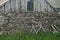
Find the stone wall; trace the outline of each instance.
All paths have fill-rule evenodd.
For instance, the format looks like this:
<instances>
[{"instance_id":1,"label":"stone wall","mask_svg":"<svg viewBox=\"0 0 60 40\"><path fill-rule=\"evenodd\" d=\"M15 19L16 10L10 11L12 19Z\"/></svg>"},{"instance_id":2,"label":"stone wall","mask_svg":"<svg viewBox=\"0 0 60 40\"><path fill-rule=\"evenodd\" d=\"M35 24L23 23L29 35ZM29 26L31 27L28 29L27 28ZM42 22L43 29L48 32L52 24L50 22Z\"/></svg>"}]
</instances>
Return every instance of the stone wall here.
<instances>
[{"instance_id":1,"label":"stone wall","mask_svg":"<svg viewBox=\"0 0 60 40\"><path fill-rule=\"evenodd\" d=\"M39 12L41 13L37 12L21 12L19 13L13 12L9 13L1 13L0 20L0 28L1 30L0 31L12 31L10 30L19 31L23 31L36 32L36 33L41 30L44 31L46 31L46 29L53 31L54 30L50 30L54 28L50 28L52 27L49 25L53 24L56 24L56 22L54 23L54 20L56 20L57 16L55 13L47 13Z\"/></svg>"},{"instance_id":2,"label":"stone wall","mask_svg":"<svg viewBox=\"0 0 60 40\"><path fill-rule=\"evenodd\" d=\"M14 0L10 0L9 2L6 3L6 5L4 5L1 7L1 9L0 9L0 28L1 30L0 31L12 31L13 30L13 31L29 31L29 32L35 32L35 33L38 33L41 29L42 31L51 30L51 31L54 31L52 30L53 28L51 27L51 24L56 24L56 22L53 21L56 20L57 17L57 15L52 7L51 8L49 4L47 5L47 3L45 2L45 10L44 10L44 4L43 4L44 0L42 2L41 6L39 7L39 5L40 5L39 2L40 0L39 0L36 2L36 0L34 0L35 4L34 4L34 8L36 8L36 11L35 10L33 12L26 12L26 0L23 1L21 0L22 3L20 5L17 6L17 5L15 5L15 4L19 4L20 2L19 3L15 3L16 2L16 0L14 1ZM40 8L41 8L41 11L40 11ZM18 2L19 0L17 1ZM50 8L50 9L47 9ZM47 6L49 6L47 7ZM49 10L47 11L47 10ZM15 4L14 3L15 3ZM23 4L22 4L23 3ZM38 4L38 5L37 4ZM39 8L39 9L38 8ZM9 9L9 10L8 10ZM50 10L50 11L49 11Z\"/></svg>"}]
</instances>

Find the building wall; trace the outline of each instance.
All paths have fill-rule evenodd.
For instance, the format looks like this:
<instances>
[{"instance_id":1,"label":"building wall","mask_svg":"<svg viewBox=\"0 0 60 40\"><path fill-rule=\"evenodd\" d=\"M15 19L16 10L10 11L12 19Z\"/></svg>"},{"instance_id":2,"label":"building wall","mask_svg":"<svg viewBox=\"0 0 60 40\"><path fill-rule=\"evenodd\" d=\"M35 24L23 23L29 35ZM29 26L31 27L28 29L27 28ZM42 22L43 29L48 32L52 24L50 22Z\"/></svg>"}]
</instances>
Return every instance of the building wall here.
<instances>
[{"instance_id":1,"label":"building wall","mask_svg":"<svg viewBox=\"0 0 60 40\"><path fill-rule=\"evenodd\" d=\"M26 11L26 0L21 0L21 9L22 11Z\"/></svg>"},{"instance_id":2,"label":"building wall","mask_svg":"<svg viewBox=\"0 0 60 40\"><path fill-rule=\"evenodd\" d=\"M8 11L18 11L16 12L21 11L27 11L27 1L30 1L28 0L9 0L6 4L6 5L2 7L2 10L7 12ZM47 10L47 6L46 2L43 1L45 0L34 0L34 6L33 4L34 8L33 6L34 10L35 11L39 11L37 12L48 10L49 8ZM52 1L48 1L50 4L51 2L54 3ZM4 9L5 7L5 11ZM53 5L52 4L52 6L53 6Z\"/></svg>"},{"instance_id":3,"label":"building wall","mask_svg":"<svg viewBox=\"0 0 60 40\"><path fill-rule=\"evenodd\" d=\"M19 11L20 9L20 0L9 0L8 2L3 5L2 6L1 10L0 11L6 11L4 12L15 11Z\"/></svg>"}]
</instances>

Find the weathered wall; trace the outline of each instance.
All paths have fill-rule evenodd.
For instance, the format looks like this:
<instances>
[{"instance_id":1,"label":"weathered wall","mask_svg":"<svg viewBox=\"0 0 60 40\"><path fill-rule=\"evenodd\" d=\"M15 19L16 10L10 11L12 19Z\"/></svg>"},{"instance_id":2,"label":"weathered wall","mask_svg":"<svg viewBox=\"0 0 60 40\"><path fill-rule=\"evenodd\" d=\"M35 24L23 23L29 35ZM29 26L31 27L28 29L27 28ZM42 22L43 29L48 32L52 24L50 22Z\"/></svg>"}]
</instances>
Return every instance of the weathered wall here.
<instances>
[{"instance_id":1,"label":"weathered wall","mask_svg":"<svg viewBox=\"0 0 60 40\"><path fill-rule=\"evenodd\" d=\"M19 30L20 32L21 30L26 30L31 32L38 32L41 28L43 31L45 31L45 28L51 30L51 29L48 28L51 28L50 25L54 23L55 24L54 21L56 19L56 14L54 12L56 11L53 11L53 8L49 6L49 4L47 8L47 3L45 1L46 5L44 6L43 2L44 3L44 1L41 0L42 3L41 3L41 7L39 3L40 0L37 1L37 0L34 0L34 12L25 12L26 11L26 4L28 4L26 3L26 0L23 1L23 0L20 1L20 0L17 1L17 0L11 0L5 4L7 4L2 6L2 8L0 9L1 11L0 11L0 21L2 22L0 23L0 29L2 29L2 30L0 30L0 31L11 31L11 30L14 30L15 31L15 30ZM43 13L44 9L49 10L49 7L51 10L50 10L52 12L46 11ZM19 3L21 2L21 7ZM21 12L16 12L16 11L21 11ZM39 12L41 10L42 12ZM35 10L37 10L35 11ZM23 12L23 11L25 11ZM18 5L17 5L18 4ZM38 5L37 4L38 4ZM39 9L38 9L39 8ZM40 8L41 8L41 9ZM48 8L48 9L47 9ZM3 10L3 11L2 10ZM53 11L53 12L52 11ZM44 29L43 29L44 28Z\"/></svg>"},{"instance_id":2,"label":"weathered wall","mask_svg":"<svg viewBox=\"0 0 60 40\"><path fill-rule=\"evenodd\" d=\"M15 12L12 12L12 13L6 13L7 14L3 13L3 14L1 14L1 16L0 16L0 21L2 22L0 23L0 28L1 30L0 31L12 31L13 30L13 31L29 31L30 32L38 33L38 31L42 30L42 31L50 31L51 30L51 31L54 31L54 30L52 30L53 28L51 28L51 24L56 24L56 21L54 22L54 20L56 20L57 16L55 13L49 13L49 12L47 13L47 12L46 13L43 13L43 12L42 13L39 13L39 12L20 12L20 13L15 13ZM49 13L49 14L48 14Z\"/></svg>"},{"instance_id":3,"label":"weathered wall","mask_svg":"<svg viewBox=\"0 0 60 40\"><path fill-rule=\"evenodd\" d=\"M18 11L16 12L21 11L25 11L26 13L27 9L27 0L10 0L6 3L5 4L1 9L1 11L10 12L8 11L12 12L11 11L15 12ZM51 8L46 6L50 5L46 3L45 0L34 0L34 4L33 2L34 6L33 4L34 11L38 11L38 12L47 10L48 12L48 8L51 12L50 8L51 10ZM50 1L49 0L49 2L50 2Z\"/></svg>"},{"instance_id":4,"label":"weathered wall","mask_svg":"<svg viewBox=\"0 0 60 40\"><path fill-rule=\"evenodd\" d=\"M1 11L9 12L12 11L19 11L20 9L20 0L9 0L8 2L1 6L3 6L1 9Z\"/></svg>"}]
</instances>

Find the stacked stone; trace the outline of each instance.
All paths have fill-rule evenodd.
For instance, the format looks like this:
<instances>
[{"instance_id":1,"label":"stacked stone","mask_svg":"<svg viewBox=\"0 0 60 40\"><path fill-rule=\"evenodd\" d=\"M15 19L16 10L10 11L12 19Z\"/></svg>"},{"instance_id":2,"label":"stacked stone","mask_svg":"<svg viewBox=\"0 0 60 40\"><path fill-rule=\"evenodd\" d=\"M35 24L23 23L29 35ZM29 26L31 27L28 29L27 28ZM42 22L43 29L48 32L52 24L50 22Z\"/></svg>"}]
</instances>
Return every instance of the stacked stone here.
<instances>
[{"instance_id":1,"label":"stacked stone","mask_svg":"<svg viewBox=\"0 0 60 40\"><path fill-rule=\"evenodd\" d=\"M43 25L43 27L51 31L53 31L53 27L52 29L51 24L52 24L56 25L57 15L58 14L51 12L53 13L49 12L45 12L44 14L43 12L44 18L43 22L44 20Z\"/></svg>"},{"instance_id":2,"label":"stacked stone","mask_svg":"<svg viewBox=\"0 0 60 40\"><path fill-rule=\"evenodd\" d=\"M26 30L30 31L32 26L32 19L33 13L25 13L24 18L24 30L25 30L28 31Z\"/></svg>"},{"instance_id":3,"label":"stacked stone","mask_svg":"<svg viewBox=\"0 0 60 40\"><path fill-rule=\"evenodd\" d=\"M48 29L49 30L53 30L53 27L52 29L51 24L56 24L56 21L55 21L57 17L57 14L53 13L48 13L44 12L46 13L39 12L41 13L37 12L23 12L15 13L17 12L12 12L10 13L5 13L1 15L3 16L0 16L1 21L0 24L0 29L1 27L3 31L9 31L13 30L16 31L14 30L21 31L28 31L38 33L39 30L40 32L41 28L44 32L45 31Z\"/></svg>"}]
</instances>

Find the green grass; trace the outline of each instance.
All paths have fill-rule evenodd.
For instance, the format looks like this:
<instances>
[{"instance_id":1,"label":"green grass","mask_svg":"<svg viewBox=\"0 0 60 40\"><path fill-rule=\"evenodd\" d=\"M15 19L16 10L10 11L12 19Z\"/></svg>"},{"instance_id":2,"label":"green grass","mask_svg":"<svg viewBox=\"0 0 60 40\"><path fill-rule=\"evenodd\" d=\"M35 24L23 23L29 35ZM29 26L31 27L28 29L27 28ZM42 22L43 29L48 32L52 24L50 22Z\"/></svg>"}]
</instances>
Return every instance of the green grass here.
<instances>
[{"instance_id":1,"label":"green grass","mask_svg":"<svg viewBox=\"0 0 60 40\"><path fill-rule=\"evenodd\" d=\"M22 33L17 33L13 35L0 35L0 40L60 40L60 33L55 33L55 34L47 32L41 32L37 34L33 34L25 32L20 32Z\"/></svg>"}]
</instances>

